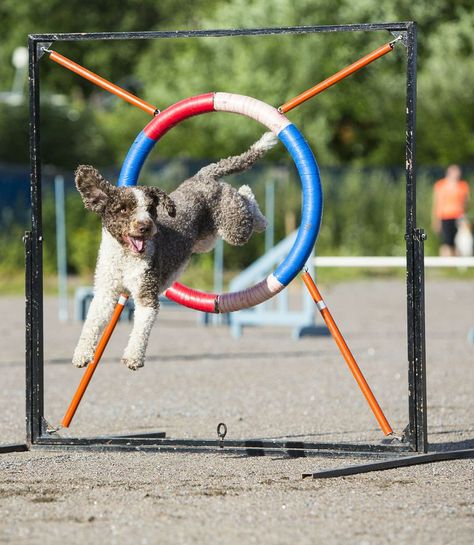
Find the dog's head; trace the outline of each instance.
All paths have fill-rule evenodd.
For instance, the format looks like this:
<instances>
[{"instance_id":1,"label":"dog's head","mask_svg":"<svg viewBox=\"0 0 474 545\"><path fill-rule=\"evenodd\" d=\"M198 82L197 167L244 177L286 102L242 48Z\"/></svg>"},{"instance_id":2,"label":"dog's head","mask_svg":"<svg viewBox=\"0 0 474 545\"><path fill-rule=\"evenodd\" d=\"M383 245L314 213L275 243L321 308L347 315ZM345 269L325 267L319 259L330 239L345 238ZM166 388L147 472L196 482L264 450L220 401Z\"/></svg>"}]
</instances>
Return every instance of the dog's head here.
<instances>
[{"instance_id":1,"label":"dog's head","mask_svg":"<svg viewBox=\"0 0 474 545\"><path fill-rule=\"evenodd\" d=\"M103 178L94 167L86 165L82 165L77 168L75 175L75 181L86 208L96 213L101 217L103 225L124 247L134 254L142 254L145 250L146 241L152 238L157 232L157 207L161 205L172 218L176 215L176 209L173 200L163 191L156 187L116 187Z\"/></svg>"}]
</instances>

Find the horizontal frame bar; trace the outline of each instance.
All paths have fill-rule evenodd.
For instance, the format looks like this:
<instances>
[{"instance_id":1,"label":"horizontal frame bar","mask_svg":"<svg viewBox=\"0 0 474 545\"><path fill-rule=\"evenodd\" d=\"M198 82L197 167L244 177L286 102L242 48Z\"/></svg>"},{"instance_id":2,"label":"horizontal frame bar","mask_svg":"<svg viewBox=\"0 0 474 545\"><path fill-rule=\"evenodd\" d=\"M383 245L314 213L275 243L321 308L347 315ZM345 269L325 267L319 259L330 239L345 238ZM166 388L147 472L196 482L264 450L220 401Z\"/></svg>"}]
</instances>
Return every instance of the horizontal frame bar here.
<instances>
[{"instance_id":1,"label":"horizontal frame bar","mask_svg":"<svg viewBox=\"0 0 474 545\"><path fill-rule=\"evenodd\" d=\"M394 22L392 23L373 23L338 25L298 26L290 27L267 27L248 29L226 29L163 31L119 32L66 33L30 34L32 41L39 42L78 41L95 40L116 40L166 38L188 38L245 36L318 33L325 32L348 32L385 30L391 32L407 31L411 22Z\"/></svg>"},{"instance_id":2,"label":"horizontal frame bar","mask_svg":"<svg viewBox=\"0 0 474 545\"><path fill-rule=\"evenodd\" d=\"M217 439L185 439L159 438L154 434L144 435L83 437L85 438L51 436L43 435L37 438L33 446L38 447L50 447L57 448L66 446L73 448L89 448L95 446L106 448L115 447L119 449L139 450L143 448L154 450L165 450L197 452L250 452L256 455L274 454L282 452L299 456L311 455L317 455L323 452L330 453L338 453L350 455L382 455L406 454L409 450L409 445L392 443L388 444L334 443L314 443L298 441L279 441L252 439L248 440L226 440L222 442Z\"/></svg>"}]
</instances>

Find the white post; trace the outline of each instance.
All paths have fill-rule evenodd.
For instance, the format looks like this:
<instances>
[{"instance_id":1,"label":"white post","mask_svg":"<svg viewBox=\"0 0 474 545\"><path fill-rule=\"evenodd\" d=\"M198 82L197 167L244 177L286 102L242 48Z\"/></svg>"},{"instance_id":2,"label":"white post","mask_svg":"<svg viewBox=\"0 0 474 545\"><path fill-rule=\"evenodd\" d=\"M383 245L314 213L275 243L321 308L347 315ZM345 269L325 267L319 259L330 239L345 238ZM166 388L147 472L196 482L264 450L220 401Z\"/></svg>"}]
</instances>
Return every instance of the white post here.
<instances>
[{"instance_id":1,"label":"white post","mask_svg":"<svg viewBox=\"0 0 474 545\"><path fill-rule=\"evenodd\" d=\"M59 306L58 315L59 321L64 322L68 320L67 274L67 261L66 238L65 211L64 180L63 176L57 175L54 180L55 188L55 204L56 226L57 263L58 283L58 300Z\"/></svg>"}]
</instances>

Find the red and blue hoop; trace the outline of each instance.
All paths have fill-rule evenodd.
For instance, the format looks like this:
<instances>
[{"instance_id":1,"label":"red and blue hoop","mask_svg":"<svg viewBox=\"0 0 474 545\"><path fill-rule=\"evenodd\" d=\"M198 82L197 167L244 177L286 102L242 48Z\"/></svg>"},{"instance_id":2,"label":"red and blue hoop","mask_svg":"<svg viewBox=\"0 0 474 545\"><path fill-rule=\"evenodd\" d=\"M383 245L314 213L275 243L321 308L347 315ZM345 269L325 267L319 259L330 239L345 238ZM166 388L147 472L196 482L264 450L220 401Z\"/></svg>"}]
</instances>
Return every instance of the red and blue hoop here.
<instances>
[{"instance_id":1,"label":"red and blue hoop","mask_svg":"<svg viewBox=\"0 0 474 545\"><path fill-rule=\"evenodd\" d=\"M291 282L304 266L311 253L319 232L321 221L323 200L319 169L311 149L298 129L282 114L275 108L259 100L241 95L217 92L191 97L175 104L163 111L152 120L137 137L129 150L122 167L118 182L119 187L136 185L142 167L149 153L159 139L174 126L188 118L205 113L217 111L230 112L244 115L261 123L278 136L290 154L298 170L302 188L302 209L301 222L295 242L289 253L275 271L262 281L242 291L219 294L208 293L186 287L176 281L165 293L168 298L190 308L207 312L222 313L235 311L254 306L267 300L281 291Z\"/></svg>"}]
</instances>

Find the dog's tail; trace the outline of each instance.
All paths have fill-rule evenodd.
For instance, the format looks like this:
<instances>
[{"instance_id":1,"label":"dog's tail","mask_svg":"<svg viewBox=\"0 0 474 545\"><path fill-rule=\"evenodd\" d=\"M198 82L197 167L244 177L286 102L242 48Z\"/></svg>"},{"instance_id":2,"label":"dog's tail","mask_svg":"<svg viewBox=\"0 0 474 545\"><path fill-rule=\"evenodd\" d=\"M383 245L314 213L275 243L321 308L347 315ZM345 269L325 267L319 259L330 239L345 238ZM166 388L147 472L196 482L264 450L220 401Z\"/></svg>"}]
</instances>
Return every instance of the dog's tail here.
<instances>
[{"instance_id":1,"label":"dog's tail","mask_svg":"<svg viewBox=\"0 0 474 545\"><path fill-rule=\"evenodd\" d=\"M278 138L271 132L267 132L246 151L240 155L236 156L232 156L206 166L199 171L195 176L216 179L235 173L244 171L248 169L269 150L278 142Z\"/></svg>"}]
</instances>

